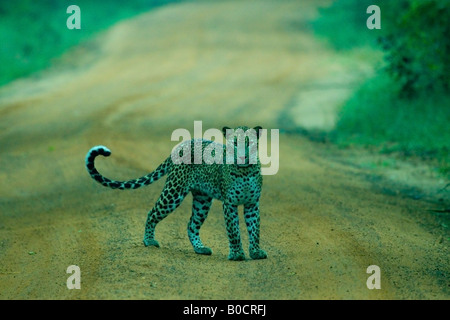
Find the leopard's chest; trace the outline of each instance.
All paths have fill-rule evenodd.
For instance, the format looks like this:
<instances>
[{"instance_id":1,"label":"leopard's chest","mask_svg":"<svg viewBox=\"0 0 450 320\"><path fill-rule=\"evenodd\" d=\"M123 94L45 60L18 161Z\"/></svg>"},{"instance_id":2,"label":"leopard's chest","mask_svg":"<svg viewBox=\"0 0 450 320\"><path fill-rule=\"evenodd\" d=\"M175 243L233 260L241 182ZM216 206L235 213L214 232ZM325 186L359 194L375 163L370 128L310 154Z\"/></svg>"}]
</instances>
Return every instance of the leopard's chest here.
<instances>
[{"instance_id":1,"label":"leopard's chest","mask_svg":"<svg viewBox=\"0 0 450 320\"><path fill-rule=\"evenodd\" d=\"M259 199L261 191L261 182L260 177L256 176L245 176L235 178L229 185L229 187L226 193L226 197L229 202L238 205L257 202Z\"/></svg>"}]
</instances>

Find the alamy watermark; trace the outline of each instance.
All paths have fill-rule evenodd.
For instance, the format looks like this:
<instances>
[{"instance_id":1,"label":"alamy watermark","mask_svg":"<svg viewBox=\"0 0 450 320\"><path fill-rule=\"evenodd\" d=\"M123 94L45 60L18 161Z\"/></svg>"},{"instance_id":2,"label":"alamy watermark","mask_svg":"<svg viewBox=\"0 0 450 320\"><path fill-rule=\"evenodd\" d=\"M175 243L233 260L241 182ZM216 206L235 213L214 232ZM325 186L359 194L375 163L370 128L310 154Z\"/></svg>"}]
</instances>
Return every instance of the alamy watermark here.
<instances>
[{"instance_id":1,"label":"alamy watermark","mask_svg":"<svg viewBox=\"0 0 450 320\"><path fill-rule=\"evenodd\" d=\"M371 14L368 18L366 22L366 24L367 28L371 30L374 29L381 29L381 11L379 6L375 5L371 5L367 8L366 12L367 14Z\"/></svg>"},{"instance_id":2,"label":"alamy watermark","mask_svg":"<svg viewBox=\"0 0 450 320\"><path fill-rule=\"evenodd\" d=\"M367 288L371 290L374 289L381 289L381 271L379 266L375 265L371 265L366 269L366 273L371 274L368 278L366 282L366 284Z\"/></svg>"},{"instance_id":3,"label":"alamy watermark","mask_svg":"<svg viewBox=\"0 0 450 320\"><path fill-rule=\"evenodd\" d=\"M68 277L66 284L68 289L81 289L81 271L79 266L75 265L70 265L65 272L72 275Z\"/></svg>"},{"instance_id":4,"label":"alamy watermark","mask_svg":"<svg viewBox=\"0 0 450 320\"><path fill-rule=\"evenodd\" d=\"M81 11L79 6L75 5L71 5L67 7L66 12L68 14L72 14L67 18L66 22L66 25L69 30L76 29L81 29Z\"/></svg>"},{"instance_id":5,"label":"alamy watermark","mask_svg":"<svg viewBox=\"0 0 450 320\"><path fill-rule=\"evenodd\" d=\"M279 129L270 129L270 156L268 153L268 130L260 127L250 128L244 132L241 128L236 129L227 128L223 131L215 128L208 129L202 134L202 121L194 121L194 134L193 141L191 134L187 129L181 128L174 130L171 136L171 141L182 141L174 147L171 153L172 161L176 164L192 164L190 163L199 164L203 163L208 164L223 164L225 159L226 164L248 165L252 164L256 164L259 159L262 166L261 171L261 175L274 175L278 172L279 166ZM214 141L212 142L203 148L203 141ZM224 160L223 150L224 144L226 147L226 155ZM192 142L194 145L193 155L191 154ZM222 143L225 137L226 142Z\"/></svg>"}]
</instances>

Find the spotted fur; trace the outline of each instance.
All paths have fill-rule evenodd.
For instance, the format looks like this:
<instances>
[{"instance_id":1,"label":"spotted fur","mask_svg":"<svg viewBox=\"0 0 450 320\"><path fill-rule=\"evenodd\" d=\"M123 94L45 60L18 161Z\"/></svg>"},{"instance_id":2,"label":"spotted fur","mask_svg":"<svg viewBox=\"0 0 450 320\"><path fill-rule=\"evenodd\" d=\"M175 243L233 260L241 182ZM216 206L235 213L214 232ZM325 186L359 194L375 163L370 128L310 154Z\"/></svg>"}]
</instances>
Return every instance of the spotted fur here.
<instances>
[{"instance_id":1,"label":"spotted fur","mask_svg":"<svg viewBox=\"0 0 450 320\"><path fill-rule=\"evenodd\" d=\"M261 127L255 127L256 135L245 135L250 128L246 127L238 127L240 133L235 135L233 143L234 151L234 160L227 159L226 147L207 140L192 140L184 143L190 144L190 154L183 155L183 143L174 151L183 156L191 157L191 164L182 163L176 164L170 156L154 171L140 178L126 181L115 181L107 178L100 174L95 167L94 160L98 155L107 156L111 155L111 151L105 146L97 146L90 149L86 156L86 167L92 178L104 186L116 189L135 189L148 185L167 174L167 178L161 194L155 205L148 214L143 241L145 246L160 246L155 239L155 226L179 206L190 191L193 195L192 214L187 229L189 238L196 254L212 255L212 250L204 245L200 238L199 231L209 212L213 199L217 199L223 202L223 209L230 249L228 259L233 260L244 260L245 256L242 246L239 227L238 210L239 205L244 205L244 216L249 236L249 251L251 259L264 259L268 255L259 247L260 223L259 202L262 185L261 164L256 156L256 161L252 161L249 153L250 145L257 145ZM201 150L202 154L208 146L210 151L214 147L218 150L222 150L223 163L194 163L195 154ZM237 141L242 138L246 141L245 158L237 152ZM201 143L201 148L195 148L195 143ZM224 127L223 132L226 137L226 130L231 128ZM256 141L251 141L252 137L256 137Z\"/></svg>"}]
</instances>

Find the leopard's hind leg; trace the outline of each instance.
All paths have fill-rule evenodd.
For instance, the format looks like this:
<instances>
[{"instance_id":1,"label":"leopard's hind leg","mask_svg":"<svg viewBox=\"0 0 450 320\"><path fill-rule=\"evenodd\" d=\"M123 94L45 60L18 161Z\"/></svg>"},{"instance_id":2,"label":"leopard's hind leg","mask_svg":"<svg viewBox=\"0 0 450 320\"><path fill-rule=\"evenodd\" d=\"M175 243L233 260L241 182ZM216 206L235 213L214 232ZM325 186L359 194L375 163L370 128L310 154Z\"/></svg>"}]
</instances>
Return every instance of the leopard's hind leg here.
<instances>
[{"instance_id":1,"label":"leopard's hind leg","mask_svg":"<svg viewBox=\"0 0 450 320\"><path fill-rule=\"evenodd\" d=\"M187 187L177 183L174 183L173 179L169 176L162 192L154 207L149 211L147 218L145 228L144 240L143 241L145 246L154 246L159 247L159 243L154 239L156 225L166 217L178 207L184 199L189 192L189 190Z\"/></svg>"},{"instance_id":2,"label":"leopard's hind leg","mask_svg":"<svg viewBox=\"0 0 450 320\"><path fill-rule=\"evenodd\" d=\"M196 192L192 192L193 198L192 215L188 224L188 235L195 252L199 254L210 255L212 254L212 250L209 248L204 246L200 238L199 231L209 212L212 202L212 198L204 194Z\"/></svg>"}]
</instances>

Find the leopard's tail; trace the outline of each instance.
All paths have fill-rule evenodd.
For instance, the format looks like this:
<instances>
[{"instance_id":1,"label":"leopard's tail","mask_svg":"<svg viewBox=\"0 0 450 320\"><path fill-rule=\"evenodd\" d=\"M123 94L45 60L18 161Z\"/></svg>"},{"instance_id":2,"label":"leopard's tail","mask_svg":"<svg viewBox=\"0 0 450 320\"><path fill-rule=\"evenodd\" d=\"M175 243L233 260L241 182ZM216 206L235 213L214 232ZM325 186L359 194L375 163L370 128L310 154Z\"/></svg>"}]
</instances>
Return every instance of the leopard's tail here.
<instances>
[{"instance_id":1,"label":"leopard's tail","mask_svg":"<svg viewBox=\"0 0 450 320\"><path fill-rule=\"evenodd\" d=\"M88 172L92 178L104 186L109 187L113 189L136 189L150 184L157 180L166 174L170 164L170 157L165 161L154 171L148 174L137 179L130 180L126 181L115 181L105 177L99 173L95 167L94 163L96 156L101 155L107 157L111 155L111 151L107 147L103 146L96 146L91 148L87 154L85 160L86 167Z\"/></svg>"}]
</instances>

